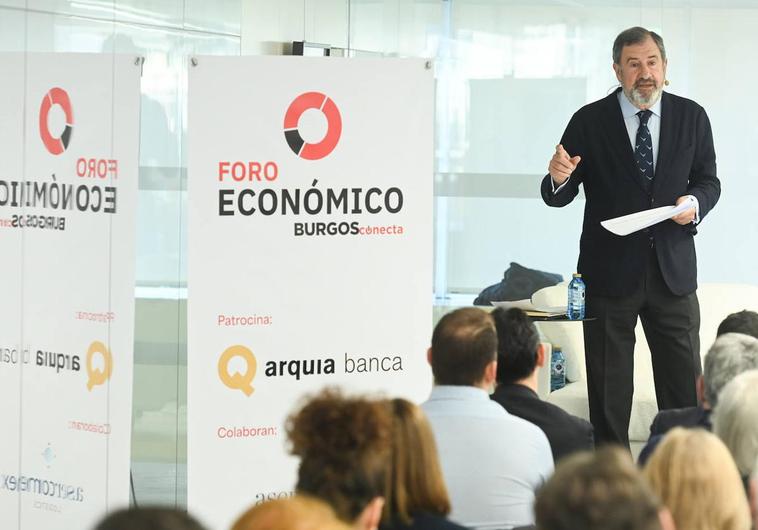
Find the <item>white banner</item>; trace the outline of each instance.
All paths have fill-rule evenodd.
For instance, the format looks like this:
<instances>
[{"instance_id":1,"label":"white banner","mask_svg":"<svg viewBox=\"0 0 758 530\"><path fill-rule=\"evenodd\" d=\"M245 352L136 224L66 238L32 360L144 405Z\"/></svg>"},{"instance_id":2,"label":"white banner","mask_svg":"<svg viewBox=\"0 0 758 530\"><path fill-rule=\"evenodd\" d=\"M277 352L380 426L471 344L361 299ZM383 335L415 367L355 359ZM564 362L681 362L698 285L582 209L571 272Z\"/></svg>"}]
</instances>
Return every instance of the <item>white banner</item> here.
<instances>
[{"instance_id":1,"label":"white banner","mask_svg":"<svg viewBox=\"0 0 758 530\"><path fill-rule=\"evenodd\" d=\"M134 317L135 230L138 167L140 72L134 57L104 55L30 54L0 54L3 76L0 91L0 289L0 411L3 427L0 442L0 528L38 530L88 528L110 508L128 505Z\"/></svg>"},{"instance_id":2,"label":"white banner","mask_svg":"<svg viewBox=\"0 0 758 530\"><path fill-rule=\"evenodd\" d=\"M425 354L430 339L432 315L433 75L423 60L268 57L221 58L201 57L190 71L189 95L188 404L188 505L213 528L224 529L247 507L265 499L292 494L296 477L296 461L286 452L284 420L303 396L332 384L354 391L400 395L420 402L428 396L432 381Z\"/></svg>"}]
</instances>

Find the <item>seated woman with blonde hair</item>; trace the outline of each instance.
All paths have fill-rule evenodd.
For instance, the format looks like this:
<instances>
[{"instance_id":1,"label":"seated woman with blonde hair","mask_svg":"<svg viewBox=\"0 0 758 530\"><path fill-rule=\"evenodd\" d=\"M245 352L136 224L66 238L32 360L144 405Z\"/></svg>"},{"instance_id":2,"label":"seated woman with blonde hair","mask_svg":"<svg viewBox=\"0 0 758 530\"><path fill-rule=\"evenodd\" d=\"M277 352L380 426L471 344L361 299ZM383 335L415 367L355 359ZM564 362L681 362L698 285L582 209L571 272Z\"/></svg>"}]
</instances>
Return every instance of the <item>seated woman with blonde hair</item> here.
<instances>
[{"instance_id":1,"label":"seated woman with blonde hair","mask_svg":"<svg viewBox=\"0 0 758 530\"><path fill-rule=\"evenodd\" d=\"M751 526L749 507L738 470L726 446L713 434L701 429L674 428L668 433L649 459L643 472L651 487L671 513L677 530L749 530Z\"/></svg>"},{"instance_id":2,"label":"seated woman with blonde hair","mask_svg":"<svg viewBox=\"0 0 758 530\"><path fill-rule=\"evenodd\" d=\"M446 519L451 509L450 502L442 474L432 430L422 410L416 405L404 399L393 399L388 402L391 410L393 420L392 431L392 459L388 480L381 526L381 530L424 530L429 529L456 530L465 528Z\"/></svg>"}]
</instances>

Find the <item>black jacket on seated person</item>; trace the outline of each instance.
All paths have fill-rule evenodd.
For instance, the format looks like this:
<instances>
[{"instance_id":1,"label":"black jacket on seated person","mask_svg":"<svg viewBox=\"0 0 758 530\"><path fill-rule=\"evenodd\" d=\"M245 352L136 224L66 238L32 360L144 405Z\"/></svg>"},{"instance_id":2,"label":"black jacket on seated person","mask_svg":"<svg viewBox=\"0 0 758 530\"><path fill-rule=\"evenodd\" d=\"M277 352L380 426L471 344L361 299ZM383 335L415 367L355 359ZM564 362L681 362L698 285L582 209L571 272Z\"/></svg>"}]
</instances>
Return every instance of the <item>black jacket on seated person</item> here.
<instances>
[{"instance_id":1,"label":"black jacket on seated person","mask_svg":"<svg viewBox=\"0 0 758 530\"><path fill-rule=\"evenodd\" d=\"M667 409L659 411L652 422L650 429L651 434L646 444L642 449L638 457L638 464L643 467L657 446L661 441L667 432L676 427L693 428L702 428L708 431L712 431L711 417L711 410L698 405L694 407L688 407L673 409Z\"/></svg>"},{"instance_id":2,"label":"black jacket on seated person","mask_svg":"<svg viewBox=\"0 0 758 530\"><path fill-rule=\"evenodd\" d=\"M562 457L577 451L594 449L593 427L589 422L566 412L557 406L542 400L532 389L520 384L499 384L490 398L503 406L507 412L526 420L538 426L545 434L550 444L554 460L556 464Z\"/></svg>"},{"instance_id":3,"label":"black jacket on seated person","mask_svg":"<svg viewBox=\"0 0 758 530\"><path fill-rule=\"evenodd\" d=\"M657 413L650 427L651 437L664 434L675 427L701 427L709 431L712 429L710 417L711 411L704 409L700 406L662 410Z\"/></svg>"}]
</instances>

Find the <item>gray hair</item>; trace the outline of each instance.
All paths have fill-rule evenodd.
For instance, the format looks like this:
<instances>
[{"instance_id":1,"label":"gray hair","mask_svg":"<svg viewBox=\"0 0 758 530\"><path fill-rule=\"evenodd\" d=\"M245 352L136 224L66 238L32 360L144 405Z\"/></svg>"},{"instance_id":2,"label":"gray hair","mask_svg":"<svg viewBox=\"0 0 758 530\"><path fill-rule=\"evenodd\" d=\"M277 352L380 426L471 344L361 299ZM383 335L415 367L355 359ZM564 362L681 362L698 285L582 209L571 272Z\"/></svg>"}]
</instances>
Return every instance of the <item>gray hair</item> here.
<instances>
[{"instance_id":1,"label":"gray hair","mask_svg":"<svg viewBox=\"0 0 758 530\"><path fill-rule=\"evenodd\" d=\"M758 370L750 370L741 374L725 386L721 394L719 404L713 415L713 423L714 431L729 449L741 474L745 476L755 471L756 459L758 455L758 402Z\"/></svg>"},{"instance_id":2,"label":"gray hair","mask_svg":"<svg viewBox=\"0 0 758 530\"><path fill-rule=\"evenodd\" d=\"M666 52L662 37L656 33L638 26L623 30L616 38L613 45L612 54L613 62L620 65L622 50L625 46L643 43L649 37L653 39L661 54L662 61L666 61Z\"/></svg>"},{"instance_id":3,"label":"gray hair","mask_svg":"<svg viewBox=\"0 0 758 530\"><path fill-rule=\"evenodd\" d=\"M719 398L719 394L726 384L743 372L753 369L758 369L758 339L741 333L725 333L717 338L709 350L704 361L704 396L712 408L716 406Z\"/></svg>"}]
</instances>

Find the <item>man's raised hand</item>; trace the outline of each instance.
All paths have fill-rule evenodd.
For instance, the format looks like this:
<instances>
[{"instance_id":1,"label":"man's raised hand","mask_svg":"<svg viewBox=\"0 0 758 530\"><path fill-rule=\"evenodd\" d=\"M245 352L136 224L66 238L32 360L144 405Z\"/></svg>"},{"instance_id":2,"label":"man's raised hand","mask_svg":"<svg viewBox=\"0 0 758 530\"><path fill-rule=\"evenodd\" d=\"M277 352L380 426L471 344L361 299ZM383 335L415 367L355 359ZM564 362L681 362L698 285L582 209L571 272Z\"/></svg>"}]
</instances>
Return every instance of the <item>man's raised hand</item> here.
<instances>
[{"instance_id":1,"label":"man's raised hand","mask_svg":"<svg viewBox=\"0 0 758 530\"><path fill-rule=\"evenodd\" d=\"M570 157L561 144L556 146L556 150L549 163L549 173L556 186L560 186L570 177L571 173L575 170L582 157L578 156Z\"/></svg>"}]
</instances>

